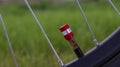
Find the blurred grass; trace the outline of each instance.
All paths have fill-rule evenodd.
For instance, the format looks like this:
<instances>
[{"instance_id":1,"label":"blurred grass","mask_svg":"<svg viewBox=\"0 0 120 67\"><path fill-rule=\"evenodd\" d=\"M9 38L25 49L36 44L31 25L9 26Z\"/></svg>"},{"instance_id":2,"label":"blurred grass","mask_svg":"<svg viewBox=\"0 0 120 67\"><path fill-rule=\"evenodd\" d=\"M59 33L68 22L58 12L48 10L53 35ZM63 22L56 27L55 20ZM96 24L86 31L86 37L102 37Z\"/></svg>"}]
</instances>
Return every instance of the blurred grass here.
<instances>
[{"instance_id":1,"label":"blurred grass","mask_svg":"<svg viewBox=\"0 0 120 67\"><path fill-rule=\"evenodd\" d=\"M9 5L11 4L0 5L1 12L5 21L5 22L10 38L16 56L20 67L57 67L59 66L57 60L54 55L48 44L39 28L35 22L29 11L25 5L19 5L15 4ZM53 45L62 59L64 63L66 63L76 58L68 42L66 42L61 33L59 30L59 27L64 24L67 23L69 23L71 27L71 28L75 34L75 38L84 53L92 48L94 45L92 41L91 37L86 26L82 17L79 11L79 10L75 4L76 3L71 3L69 4L62 4L56 5L58 4L48 5L44 9L39 7L39 5L32 5L33 9L34 9L35 13L43 26L43 27L48 35L48 36L53 44ZM99 42L100 42L110 34L119 26L120 26L119 17L108 3L83 3L82 5L87 17L90 22L90 24L92 27ZM1 55L0 56L0 67L14 67L14 64L9 51L4 34L2 28L2 26L0 26L0 51Z\"/></svg>"}]
</instances>

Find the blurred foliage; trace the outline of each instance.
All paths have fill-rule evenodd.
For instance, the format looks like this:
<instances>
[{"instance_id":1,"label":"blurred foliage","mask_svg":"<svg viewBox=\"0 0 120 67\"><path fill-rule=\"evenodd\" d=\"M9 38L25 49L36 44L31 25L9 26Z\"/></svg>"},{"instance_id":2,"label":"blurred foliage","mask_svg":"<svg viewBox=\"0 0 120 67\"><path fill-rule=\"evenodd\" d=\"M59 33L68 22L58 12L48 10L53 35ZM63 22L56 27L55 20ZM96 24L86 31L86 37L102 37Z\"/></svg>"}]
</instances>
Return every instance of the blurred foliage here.
<instances>
[{"instance_id":1,"label":"blurred foliage","mask_svg":"<svg viewBox=\"0 0 120 67\"><path fill-rule=\"evenodd\" d=\"M4 20L5 18L5 22L7 29L8 33L10 37L13 48L19 64L19 67L59 67L57 60L44 37L32 16L28 9L24 3L20 3L22 4L0 4L0 12L2 13L3 17ZM76 4L72 1L73 2L61 3L50 3L46 1L45 0L43 4L43 2L39 3L41 2L35 4L30 2L31 5L47 34L56 50L62 59L64 63L66 63L76 58L76 57L68 43L65 41L60 31L59 30L59 26L60 26L66 23L69 23L75 35L75 38L84 53L91 49L93 46L94 48L94 44L89 33L87 28ZM81 4L90 23L90 24L93 29L98 40L100 42L103 40L110 34L119 26L120 26L120 18L115 12L109 4L105 1L101 1L97 2L92 1L90 2L82 2ZM0 67L14 67L14 64L10 54L6 40L1 26L0 27L0 31L1 29L0 36L0 54L1 52L0 59Z\"/></svg>"}]
</instances>

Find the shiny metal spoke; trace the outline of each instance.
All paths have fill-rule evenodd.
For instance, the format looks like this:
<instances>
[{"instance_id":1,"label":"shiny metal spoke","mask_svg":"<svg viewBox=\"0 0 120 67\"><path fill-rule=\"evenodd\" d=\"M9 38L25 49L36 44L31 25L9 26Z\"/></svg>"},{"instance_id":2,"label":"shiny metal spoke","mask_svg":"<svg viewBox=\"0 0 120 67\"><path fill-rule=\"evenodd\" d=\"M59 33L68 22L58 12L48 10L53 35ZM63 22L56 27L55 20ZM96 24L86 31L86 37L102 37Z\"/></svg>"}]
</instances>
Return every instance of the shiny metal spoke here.
<instances>
[{"instance_id":1,"label":"shiny metal spoke","mask_svg":"<svg viewBox=\"0 0 120 67\"><path fill-rule=\"evenodd\" d=\"M16 59L12 46L11 42L8 35L4 21L1 14L0 15L0 19L4 32L5 36L7 40L10 51L12 55L12 57L16 66L17 67L18 67L17 59Z\"/></svg>"},{"instance_id":2,"label":"shiny metal spoke","mask_svg":"<svg viewBox=\"0 0 120 67\"><path fill-rule=\"evenodd\" d=\"M120 14L120 12L112 1L113 0L108 0L111 5L115 11L116 11L119 16Z\"/></svg>"},{"instance_id":3,"label":"shiny metal spoke","mask_svg":"<svg viewBox=\"0 0 120 67\"><path fill-rule=\"evenodd\" d=\"M24 0L24 1L26 4L31 13L39 27L46 39L49 45L57 58L59 63L61 67L65 66L64 65L62 61L54 48L51 42L43 28L35 14L32 9L30 5L27 0Z\"/></svg>"},{"instance_id":4,"label":"shiny metal spoke","mask_svg":"<svg viewBox=\"0 0 120 67\"><path fill-rule=\"evenodd\" d=\"M99 46L99 42L97 40L91 27L87 18L85 14L79 1L80 0L75 0L79 8L83 18L84 18L84 20L89 30L91 37L92 37L96 47Z\"/></svg>"}]
</instances>

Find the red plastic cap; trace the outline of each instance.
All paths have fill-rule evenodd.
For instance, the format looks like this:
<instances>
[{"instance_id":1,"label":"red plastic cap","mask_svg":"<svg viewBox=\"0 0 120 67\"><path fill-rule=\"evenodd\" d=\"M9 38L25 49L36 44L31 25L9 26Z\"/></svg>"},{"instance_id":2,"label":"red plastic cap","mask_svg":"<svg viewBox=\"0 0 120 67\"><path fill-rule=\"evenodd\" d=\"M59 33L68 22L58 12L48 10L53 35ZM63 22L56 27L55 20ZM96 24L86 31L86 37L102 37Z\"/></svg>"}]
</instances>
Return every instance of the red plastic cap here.
<instances>
[{"instance_id":1,"label":"red plastic cap","mask_svg":"<svg viewBox=\"0 0 120 67\"><path fill-rule=\"evenodd\" d=\"M61 32L62 32L69 28L69 25L67 24L65 24L60 27Z\"/></svg>"},{"instance_id":2,"label":"red plastic cap","mask_svg":"<svg viewBox=\"0 0 120 67\"><path fill-rule=\"evenodd\" d=\"M64 24L64 25L60 27L60 30L64 36L65 39L68 40L72 39L74 36L72 30L70 29L68 24Z\"/></svg>"}]
</instances>

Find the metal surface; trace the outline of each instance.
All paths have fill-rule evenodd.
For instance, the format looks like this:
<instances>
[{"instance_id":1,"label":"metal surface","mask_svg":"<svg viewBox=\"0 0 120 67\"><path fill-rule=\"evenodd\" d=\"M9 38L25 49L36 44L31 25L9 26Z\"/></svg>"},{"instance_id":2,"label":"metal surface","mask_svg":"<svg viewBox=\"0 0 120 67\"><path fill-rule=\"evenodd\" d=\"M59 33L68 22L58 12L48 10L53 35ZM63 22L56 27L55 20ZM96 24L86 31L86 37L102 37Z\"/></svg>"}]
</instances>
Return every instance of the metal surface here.
<instances>
[{"instance_id":1,"label":"metal surface","mask_svg":"<svg viewBox=\"0 0 120 67\"><path fill-rule=\"evenodd\" d=\"M92 37L95 44L95 46L99 46L99 44L94 34L92 29L86 16L83 10L79 1L80 0L75 0L79 8L82 15L87 26L89 30L90 34Z\"/></svg>"},{"instance_id":2,"label":"metal surface","mask_svg":"<svg viewBox=\"0 0 120 67\"><path fill-rule=\"evenodd\" d=\"M119 16L120 14L120 12L117 8L112 1L113 0L108 0L111 5L117 13Z\"/></svg>"},{"instance_id":3,"label":"metal surface","mask_svg":"<svg viewBox=\"0 0 120 67\"><path fill-rule=\"evenodd\" d=\"M4 21L1 14L0 13L0 18L4 32L5 36L7 40L10 51L12 55L12 57L16 66L17 67L18 67L17 59L16 58L13 50L12 45L10 40L5 26Z\"/></svg>"},{"instance_id":4,"label":"metal surface","mask_svg":"<svg viewBox=\"0 0 120 67\"><path fill-rule=\"evenodd\" d=\"M64 65L62 61L58 55L51 42L43 28L35 14L29 4L27 0L24 0L24 1L32 14L35 20L42 32L46 39L49 44L49 45L53 51L58 60L58 61L61 66L61 67L65 66Z\"/></svg>"}]
</instances>

